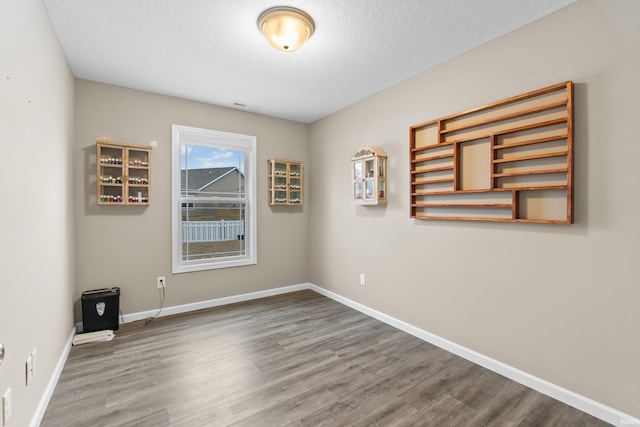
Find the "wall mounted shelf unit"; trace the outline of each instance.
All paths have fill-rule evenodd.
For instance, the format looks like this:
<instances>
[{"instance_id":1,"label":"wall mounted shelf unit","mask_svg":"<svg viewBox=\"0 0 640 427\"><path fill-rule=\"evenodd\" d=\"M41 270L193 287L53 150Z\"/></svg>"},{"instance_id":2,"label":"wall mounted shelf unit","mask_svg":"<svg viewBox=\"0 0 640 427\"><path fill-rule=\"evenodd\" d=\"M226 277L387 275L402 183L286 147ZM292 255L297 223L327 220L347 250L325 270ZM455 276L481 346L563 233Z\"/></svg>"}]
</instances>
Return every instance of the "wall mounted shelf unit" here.
<instances>
[{"instance_id":1,"label":"wall mounted shelf unit","mask_svg":"<svg viewBox=\"0 0 640 427\"><path fill-rule=\"evenodd\" d=\"M410 127L410 147L411 217L419 219L466 220L560 224L573 224L573 83L568 81L466 111L423 123Z\"/></svg>"},{"instance_id":2,"label":"wall mounted shelf unit","mask_svg":"<svg viewBox=\"0 0 640 427\"><path fill-rule=\"evenodd\" d=\"M387 190L386 186L387 176L387 156L383 149L371 147L362 147L353 154L351 161L351 171L352 203L358 205L383 205L387 203Z\"/></svg>"},{"instance_id":3,"label":"wall mounted shelf unit","mask_svg":"<svg viewBox=\"0 0 640 427\"><path fill-rule=\"evenodd\" d=\"M303 162L277 159L268 159L268 204L274 206L278 205L287 206L299 206L303 204Z\"/></svg>"},{"instance_id":4,"label":"wall mounted shelf unit","mask_svg":"<svg viewBox=\"0 0 640 427\"><path fill-rule=\"evenodd\" d=\"M150 205L151 180L151 161L150 154L151 148L117 143L109 141L103 138L98 138L96 145L96 163L97 169L96 176L97 188L96 197L98 205Z\"/></svg>"}]
</instances>

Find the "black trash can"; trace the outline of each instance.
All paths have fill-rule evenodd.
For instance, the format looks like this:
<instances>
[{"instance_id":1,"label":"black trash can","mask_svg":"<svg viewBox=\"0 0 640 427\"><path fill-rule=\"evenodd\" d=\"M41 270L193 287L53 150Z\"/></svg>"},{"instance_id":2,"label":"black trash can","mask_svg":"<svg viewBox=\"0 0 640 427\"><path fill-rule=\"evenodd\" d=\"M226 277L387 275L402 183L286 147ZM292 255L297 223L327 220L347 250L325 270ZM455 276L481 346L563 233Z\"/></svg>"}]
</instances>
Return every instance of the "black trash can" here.
<instances>
[{"instance_id":1,"label":"black trash can","mask_svg":"<svg viewBox=\"0 0 640 427\"><path fill-rule=\"evenodd\" d=\"M81 298L82 307L83 329L84 332L92 332L104 330L118 330L119 326L118 318L120 289L117 287L108 288L88 291L83 292Z\"/></svg>"}]
</instances>

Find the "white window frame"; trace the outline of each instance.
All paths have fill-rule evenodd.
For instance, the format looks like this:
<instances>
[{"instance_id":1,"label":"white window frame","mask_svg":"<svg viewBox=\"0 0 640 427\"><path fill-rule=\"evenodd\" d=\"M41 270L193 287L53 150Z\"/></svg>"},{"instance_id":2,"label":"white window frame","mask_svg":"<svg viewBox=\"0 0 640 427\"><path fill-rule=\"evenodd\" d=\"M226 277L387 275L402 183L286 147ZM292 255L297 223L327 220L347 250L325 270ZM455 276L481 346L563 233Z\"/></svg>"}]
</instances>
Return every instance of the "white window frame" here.
<instances>
[{"instance_id":1,"label":"white window frame","mask_svg":"<svg viewBox=\"0 0 640 427\"><path fill-rule=\"evenodd\" d=\"M257 264L257 207L256 184L256 136L251 136L173 124L172 129L172 273L179 273L224 268L251 265ZM245 201L245 255L196 260L182 261L181 250L181 207L186 201L181 195L181 148L182 144L221 148L245 152L245 168L244 173ZM216 201L216 196L201 201ZM191 198L189 202L195 201Z\"/></svg>"}]
</instances>

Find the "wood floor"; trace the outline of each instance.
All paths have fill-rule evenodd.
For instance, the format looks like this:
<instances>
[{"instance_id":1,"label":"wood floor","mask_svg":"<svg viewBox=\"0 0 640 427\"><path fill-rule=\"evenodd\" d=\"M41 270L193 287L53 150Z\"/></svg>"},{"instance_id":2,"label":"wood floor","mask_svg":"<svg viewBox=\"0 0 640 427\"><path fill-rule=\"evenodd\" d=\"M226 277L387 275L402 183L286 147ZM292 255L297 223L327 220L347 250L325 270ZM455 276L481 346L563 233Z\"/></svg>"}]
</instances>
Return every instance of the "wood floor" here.
<instances>
[{"instance_id":1,"label":"wood floor","mask_svg":"<svg viewBox=\"0 0 640 427\"><path fill-rule=\"evenodd\" d=\"M311 291L294 293L181 315L156 319L148 325L138 322L122 326L113 341L73 347L41 425L61 427L116 426L480 426L603 426L608 424Z\"/></svg>"}]
</instances>

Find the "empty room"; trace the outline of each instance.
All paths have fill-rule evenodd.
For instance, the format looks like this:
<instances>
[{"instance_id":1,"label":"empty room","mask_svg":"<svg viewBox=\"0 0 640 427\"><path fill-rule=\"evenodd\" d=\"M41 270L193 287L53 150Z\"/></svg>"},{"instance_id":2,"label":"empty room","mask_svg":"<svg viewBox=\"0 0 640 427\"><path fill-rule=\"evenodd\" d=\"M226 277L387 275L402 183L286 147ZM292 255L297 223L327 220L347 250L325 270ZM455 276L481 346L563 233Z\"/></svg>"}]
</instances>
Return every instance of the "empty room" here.
<instances>
[{"instance_id":1,"label":"empty room","mask_svg":"<svg viewBox=\"0 0 640 427\"><path fill-rule=\"evenodd\" d=\"M416 426L620 426L640 424L640 146L635 126L640 114L640 2L633 0L468 0L346 1L3 0L0 6L0 170L2 279L0 296L0 426Z\"/></svg>"}]
</instances>

